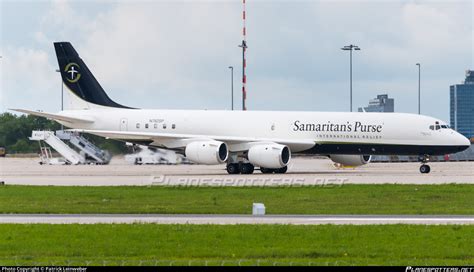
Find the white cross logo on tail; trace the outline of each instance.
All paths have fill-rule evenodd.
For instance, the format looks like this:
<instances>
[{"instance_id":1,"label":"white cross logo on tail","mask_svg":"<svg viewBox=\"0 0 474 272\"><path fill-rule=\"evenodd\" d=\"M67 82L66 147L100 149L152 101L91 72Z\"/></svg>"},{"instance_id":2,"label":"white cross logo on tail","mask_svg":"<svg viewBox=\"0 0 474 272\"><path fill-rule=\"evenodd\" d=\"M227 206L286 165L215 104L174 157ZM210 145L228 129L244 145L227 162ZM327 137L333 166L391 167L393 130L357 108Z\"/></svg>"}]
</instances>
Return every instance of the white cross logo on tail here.
<instances>
[{"instance_id":1,"label":"white cross logo on tail","mask_svg":"<svg viewBox=\"0 0 474 272\"><path fill-rule=\"evenodd\" d=\"M67 74L66 78L70 83L74 83L78 81L80 79L81 75L79 71L80 71L80 68L78 64L74 63L69 63L65 68L64 70Z\"/></svg>"},{"instance_id":2,"label":"white cross logo on tail","mask_svg":"<svg viewBox=\"0 0 474 272\"><path fill-rule=\"evenodd\" d=\"M69 71L67 72L71 74L71 80L74 80L74 74L77 73L78 73L75 69L74 65L73 67L71 67Z\"/></svg>"}]
</instances>

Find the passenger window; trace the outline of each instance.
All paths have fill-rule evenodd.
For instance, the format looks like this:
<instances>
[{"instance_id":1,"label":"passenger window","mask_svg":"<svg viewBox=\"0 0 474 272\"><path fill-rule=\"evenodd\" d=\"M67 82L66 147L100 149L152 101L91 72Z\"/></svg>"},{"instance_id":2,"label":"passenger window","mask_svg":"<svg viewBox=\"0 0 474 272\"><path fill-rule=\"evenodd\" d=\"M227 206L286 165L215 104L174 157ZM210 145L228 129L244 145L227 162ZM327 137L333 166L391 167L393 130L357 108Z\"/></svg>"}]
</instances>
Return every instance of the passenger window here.
<instances>
[{"instance_id":1,"label":"passenger window","mask_svg":"<svg viewBox=\"0 0 474 272\"><path fill-rule=\"evenodd\" d=\"M172 124L172 129L175 129L176 127L176 125L174 124Z\"/></svg>"},{"instance_id":2,"label":"passenger window","mask_svg":"<svg viewBox=\"0 0 474 272\"><path fill-rule=\"evenodd\" d=\"M165 125L167 124L163 124L163 129L166 129L167 126Z\"/></svg>"},{"instance_id":3,"label":"passenger window","mask_svg":"<svg viewBox=\"0 0 474 272\"><path fill-rule=\"evenodd\" d=\"M147 124L149 123L145 124L145 128L148 129L149 128L149 124Z\"/></svg>"},{"instance_id":4,"label":"passenger window","mask_svg":"<svg viewBox=\"0 0 474 272\"><path fill-rule=\"evenodd\" d=\"M136 128L139 129L140 127L140 123L136 123Z\"/></svg>"},{"instance_id":5,"label":"passenger window","mask_svg":"<svg viewBox=\"0 0 474 272\"><path fill-rule=\"evenodd\" d=\"M158 124L155 123L154 126L155 130L156 129L158 128Z\"/></svg>"}]
</instances>

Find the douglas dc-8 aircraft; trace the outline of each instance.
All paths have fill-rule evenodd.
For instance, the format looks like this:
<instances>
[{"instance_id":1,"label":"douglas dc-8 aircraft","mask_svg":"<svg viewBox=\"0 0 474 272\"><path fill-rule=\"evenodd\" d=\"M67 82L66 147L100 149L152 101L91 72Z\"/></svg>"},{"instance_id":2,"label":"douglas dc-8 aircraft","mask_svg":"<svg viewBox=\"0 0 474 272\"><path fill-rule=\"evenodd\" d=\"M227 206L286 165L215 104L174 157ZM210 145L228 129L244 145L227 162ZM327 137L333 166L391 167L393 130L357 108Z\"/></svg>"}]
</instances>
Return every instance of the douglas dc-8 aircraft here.
<instances>
[{"instance_id":1,"label":"douglas dc-8 aircraft","mask_svg":"<svg viewBox=\"0 0 474 272\"><path fill-rule=\"evenodd\" d=\"M449 127L445 122L428 116L400 113L311 112L259 111L162 110L150 110L131 108L117 103L111 100L69 42L58 42L54 44L63 82L70 94L70 103L67 110L56 113L49 113L18 109L16 111L52 119L78 132L88 133L132 143L176 150L184 153L188 159L201 164L227 164L227 173L232 174L252 174L256 166L264 173L286 173L292 153L300 153L326 155L335 162L351 166L358 166L368 163L371 155L418 155L422 163L420 173L430 173L430 168L427 164L430 155L443 155L457 152L467 149L470 145L469 140Z\"/></svg>"}]
</instances>

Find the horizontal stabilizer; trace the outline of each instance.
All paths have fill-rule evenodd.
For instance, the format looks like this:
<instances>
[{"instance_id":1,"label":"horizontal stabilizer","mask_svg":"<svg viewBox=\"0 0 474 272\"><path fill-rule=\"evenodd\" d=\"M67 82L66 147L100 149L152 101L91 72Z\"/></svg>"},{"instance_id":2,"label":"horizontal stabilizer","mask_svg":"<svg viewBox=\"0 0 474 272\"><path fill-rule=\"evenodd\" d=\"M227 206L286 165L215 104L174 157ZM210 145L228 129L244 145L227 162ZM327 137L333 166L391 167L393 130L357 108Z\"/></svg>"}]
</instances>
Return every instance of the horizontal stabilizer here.
<instances>
[{"instance_id":1,"label":"horizontal stabilizer","mask_svg":"<svg viewBox=\"0 0 474 272\"><path fill-rule=\"evenodd\" d=\"M58 114L48 113L44 112L36 111L21 109L9 109L11 110L24 113L33 115L43 117L50 119L67 122L72 123L91 123L95 122L93 120L81 117L81 118L76 117L72 117Z\"/></svg>"}]
</instances>

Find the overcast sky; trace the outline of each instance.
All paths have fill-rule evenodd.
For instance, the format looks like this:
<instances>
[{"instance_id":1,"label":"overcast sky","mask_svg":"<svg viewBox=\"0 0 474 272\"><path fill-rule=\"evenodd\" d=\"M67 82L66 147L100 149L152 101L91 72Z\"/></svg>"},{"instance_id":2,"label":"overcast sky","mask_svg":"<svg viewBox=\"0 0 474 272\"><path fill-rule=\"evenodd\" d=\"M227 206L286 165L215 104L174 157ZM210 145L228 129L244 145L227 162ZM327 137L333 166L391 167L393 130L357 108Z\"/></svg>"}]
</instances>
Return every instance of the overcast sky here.
<instances>
[{"instance_id":1,"label":"overcast sky","mask_svg":"<svg viewBox=\"0 0 474 272\"><path fill-rule=\"evenodd\" d=\"M52 43L56 41L70 41L112 99L121 104L142 108L213 109L230 109L230 65L235 66L235 106L241 108L241 49L237 47L242 38L241 1L37 1L1 1L0 61L0 113L9 108L41 109L45 111L58 111L60 107L60 76L55 71L58 67ZM395 109L399 112L417 112L418 61L422 67L422 113L449 121L449 85L463 81L465 69L473 69L474 9L472 1L259 1L247 0L247 50L248 110L349 111L349 54L339 48L352 43L361 47L353 56L353 82L354 108L365 105L378 94L386 93L395 98Z\"/></svg>"}]
</instances>

